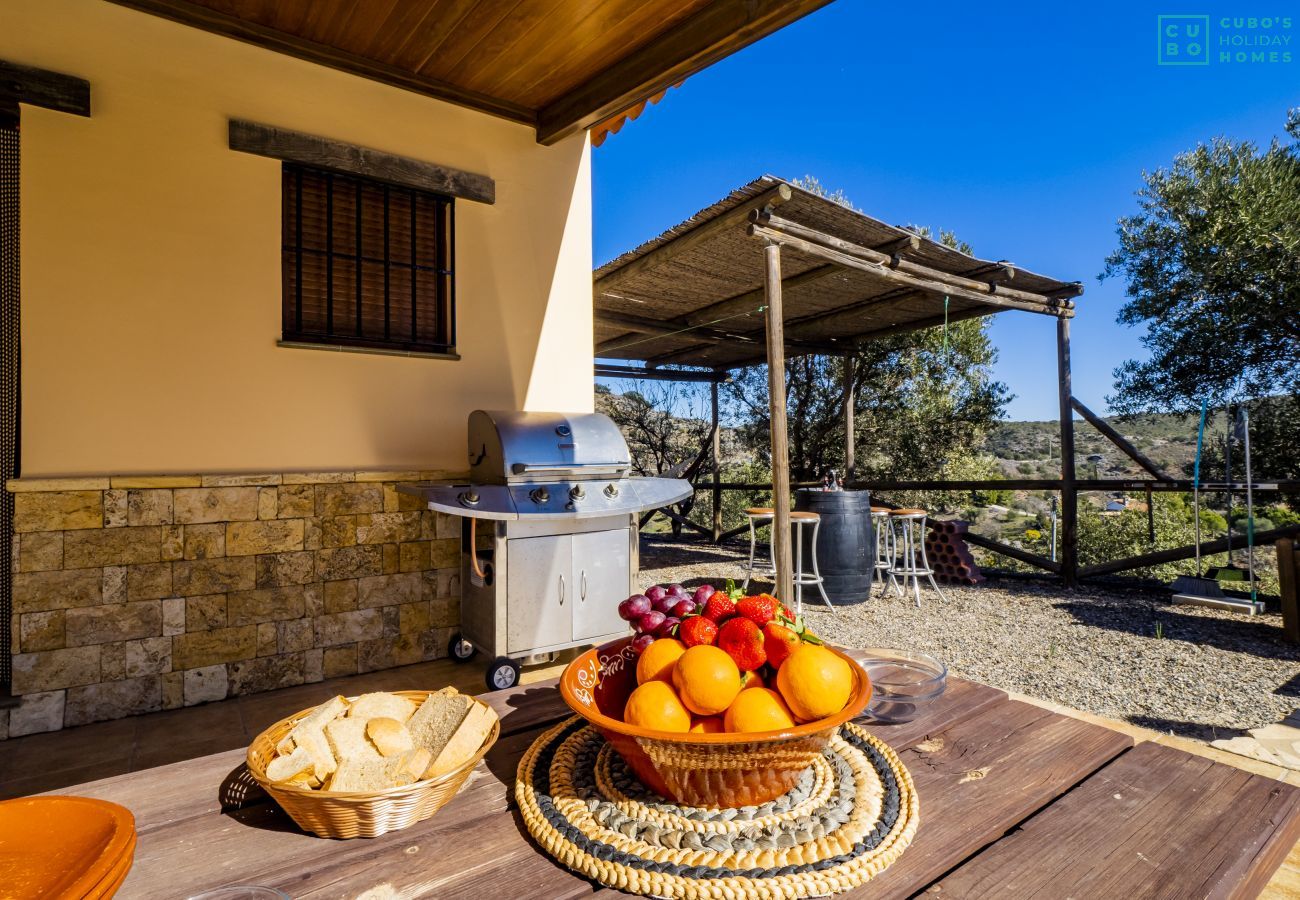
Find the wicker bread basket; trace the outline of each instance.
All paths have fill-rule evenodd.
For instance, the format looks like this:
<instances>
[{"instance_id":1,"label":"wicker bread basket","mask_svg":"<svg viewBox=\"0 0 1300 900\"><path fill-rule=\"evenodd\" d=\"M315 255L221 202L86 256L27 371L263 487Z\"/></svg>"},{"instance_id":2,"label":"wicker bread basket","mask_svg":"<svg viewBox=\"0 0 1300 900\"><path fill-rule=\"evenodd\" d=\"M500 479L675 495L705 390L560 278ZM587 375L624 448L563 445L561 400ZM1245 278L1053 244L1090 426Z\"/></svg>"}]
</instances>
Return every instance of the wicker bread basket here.
<instances>
[{"instance_id":1,"label":"wicker bread basket","mask_svg":"<svg viewBox=\"0 0 1300 900\"><path fill-rule=\"evenodd\" d=\"M254 779L284 810L298 826L321 837L336 838L373 837L404 828L430 817L457 794L474 768L499 738L500 722L495 721L490 732L473 756L455 770L440 776L406 785L373 792L332 792L273 782L266 778L266 767L276 755L275 747L299 721L313 711L313 707L279 721L257 736L249 746L246 763ZM399 691L393 692L418 704L423 703L432 691ZM486 706L480 699L470 698L476 703Z\"/></svg>"}]
</instances>

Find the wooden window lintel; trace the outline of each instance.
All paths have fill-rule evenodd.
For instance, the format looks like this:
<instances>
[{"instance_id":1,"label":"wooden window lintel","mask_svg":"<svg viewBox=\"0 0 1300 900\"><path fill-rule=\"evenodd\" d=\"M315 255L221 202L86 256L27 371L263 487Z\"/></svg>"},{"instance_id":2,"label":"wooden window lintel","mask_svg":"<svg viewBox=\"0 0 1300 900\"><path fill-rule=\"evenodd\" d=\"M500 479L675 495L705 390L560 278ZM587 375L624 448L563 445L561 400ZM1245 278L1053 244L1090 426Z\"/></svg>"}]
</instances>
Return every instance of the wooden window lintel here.
<instances>
[{"instance_id":1,"label":"wooden window lintel","mask_svg":"<svg viewBox=\"0 0 1300 900\"><path fill-rule=\"evenodd\" d=\"M232 118L229 123L229 147L234 150L382 181L410 188L490 204L495 203L495 181L487 176L322 137Z\"/></svg>"}]
</instances>

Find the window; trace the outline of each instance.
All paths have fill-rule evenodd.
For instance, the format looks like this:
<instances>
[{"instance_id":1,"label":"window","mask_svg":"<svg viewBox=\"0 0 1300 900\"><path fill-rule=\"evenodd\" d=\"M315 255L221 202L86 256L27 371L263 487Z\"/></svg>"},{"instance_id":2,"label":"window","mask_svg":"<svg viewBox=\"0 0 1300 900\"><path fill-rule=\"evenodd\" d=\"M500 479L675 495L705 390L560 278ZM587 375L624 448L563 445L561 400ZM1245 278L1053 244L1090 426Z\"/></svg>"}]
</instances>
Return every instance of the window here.
<instances>
[{"instance_id":1,"label":"window","mask_svg":"<svg viewBox=\"0 0 1300 900\"><path fill-rule=\"evenodd\" d=\"M283 340L288 343L307 343L423 353L455 354L454 279L454 201L450 197L375 180L287 162L283 164Z\"/></svg>"}]
</instances>

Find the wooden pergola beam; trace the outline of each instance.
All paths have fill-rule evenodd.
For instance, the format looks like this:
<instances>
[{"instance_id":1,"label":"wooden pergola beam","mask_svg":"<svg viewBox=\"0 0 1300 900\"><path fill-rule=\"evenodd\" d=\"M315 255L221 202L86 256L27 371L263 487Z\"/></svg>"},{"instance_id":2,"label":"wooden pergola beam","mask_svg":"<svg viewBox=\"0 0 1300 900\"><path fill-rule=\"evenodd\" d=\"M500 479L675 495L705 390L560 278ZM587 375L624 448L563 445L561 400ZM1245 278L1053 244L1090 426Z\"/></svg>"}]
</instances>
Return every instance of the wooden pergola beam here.
<instances>
[{"instance_id":1,"label":"wooden pergola beam","mask_svg":"<svg viewBox=\"0 0 1300 900\"><path fill-rule=\"evenodd\" d=\"M1072 315L1072 303L1019 289L996 288L987 281L977 280L931 268L896 255L890 256L792 221L761 211L756 211L751 217L751 233L773 240L779 240L812 255L830 259L840 264L872 273L885 280L907 285L936 294L958 296L998 306L1052 315Z\"/></svg>"},{"instance_id":2,"label":"wooden pergola beam","mask_svg":"<svg viewBox=\"0 0 1300 900\"><path fill-rule=\"evenodd\" d=\"M790 530L791 508L783 329L783 308L781 266L781 245L769 241L764 247L766 300L767 350L771 452L773 476L773 505L774 515L771 540L774 566L777 572L777 597L786 604L793 601L792 547Z\"/></svg>"},{"instance_id":3,"label":"wooden pergola beam","mask_svg":"<svg viewBox=\"0 0 1300 900\"><path fill-rule=\"evenodd\" d=\"M595 377L639 379L659 381L674 381L686 383L718 383L730 380L730 374L725 370L714 370L710 371L698 370L693 371L687 370L659 369L597 363L594 367Z\"/></svg>"},{"instance_id":4,"label":"wooden pergola beam","mask_svg":"<svg viewBox=\"0 0 1300 900\"><path fill-rule=\"evenodd\" d=\"M622 314L601 312L595 315L595 322L623 328L636 333L655 336L670 336L684 340L692 340L703 345L724 341L760 345L762 335L743 332L702 327L680 326L673 322L668 323ZM596 356L615 351L629 343L629 337L625 335L602 342L594 348ZM787 339L786 344L792 348L808 352L823 352L830 345ZM671 362L665 359L653 358L647 362L657 365Z\"/></svg>"},{"instance_id":5,"label":"wooden pergola beam","mask_svg":"<svg viewBox=\"0 0 1300 900\"><path fill-rule=\"evenodd\" d=\"M593 285L594 295L598 297L616 290L618 286L646 269L664 264L682 253L697 247L722 232L742 225L753 211L782 203L790 199L793 193L787 184L779 184L718 217L704 222L639 257L596 279Z\"/></svg>"}]
</instances>

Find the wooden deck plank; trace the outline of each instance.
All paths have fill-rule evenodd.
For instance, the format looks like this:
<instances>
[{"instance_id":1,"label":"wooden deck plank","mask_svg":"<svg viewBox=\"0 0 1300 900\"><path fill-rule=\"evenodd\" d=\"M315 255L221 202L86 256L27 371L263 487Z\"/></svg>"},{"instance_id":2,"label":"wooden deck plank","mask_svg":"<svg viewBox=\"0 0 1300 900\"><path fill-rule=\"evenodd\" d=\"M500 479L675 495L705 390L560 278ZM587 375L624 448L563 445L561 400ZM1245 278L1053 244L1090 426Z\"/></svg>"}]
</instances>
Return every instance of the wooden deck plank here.
<instances>
[{"instance_id":1,"label":"wooden deck plank","mask_svg":"<svg viewBox=\"0 0 1300 900\"><path fill-rule=\"evenodd\" d=\"M923 889L962 860L1002 837L1005 833L1133 745L1128 736L1009 699L926 739L899 754L911 774L920 797L920 825L913 843L903 855L880 876L848 896L879 898L909 896Z\"/></svg>"},{"instance_id":2,"label":"wooden deck plank","mask_svg":"<svg viewBox=\"0 0 1300 900\"><path fill-rule=\"evenodd\" d=\"M1007 699L1006 692L979 683L951 677L944 694L925 709L923 715L910 722L890 725L868 724L866 729L898 751L911 746L935 731L948 728L961 721L981 713L986 709Z\"/></svg>"},{"instance_id":3,"label":"wooden deck plank","mask_svg":"<svg viewBox=\"0 0 1300 900\"><path fill-rule=\"evenodd\" d=\"M932 886L929 894L942 897L1046 896L1068 888L1071 898L1152 897L1255 897L1300 837L1300 789L1148 741L1119 757L1069 794Z\"/></svg>"}]
</instances>

